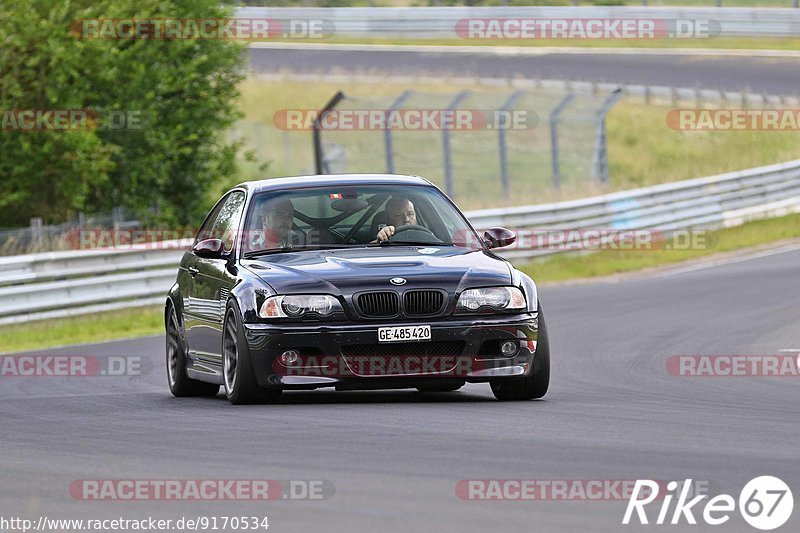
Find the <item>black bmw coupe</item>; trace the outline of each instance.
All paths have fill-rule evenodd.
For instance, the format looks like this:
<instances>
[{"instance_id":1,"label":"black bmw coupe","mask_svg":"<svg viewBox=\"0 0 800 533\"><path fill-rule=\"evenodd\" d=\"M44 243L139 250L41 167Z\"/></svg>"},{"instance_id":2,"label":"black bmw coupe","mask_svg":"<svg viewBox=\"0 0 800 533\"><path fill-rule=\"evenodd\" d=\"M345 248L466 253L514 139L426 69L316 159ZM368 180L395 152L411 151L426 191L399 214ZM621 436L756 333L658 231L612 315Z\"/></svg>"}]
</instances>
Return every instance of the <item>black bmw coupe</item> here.
<instances>
[{"instance_id":1,"label":"black bmw coupe","mask_svg":"<svg viewBox=\"0 0 800 533\"><path fill-rule=\"evenodd\" d=\"M271 179L240 184L224 195L207 216L190 251L183 256L176 280L165 301L166 361L169 387L174 396L214 396L222 385L229 400L235 404L277 401L283 391L334 387L338 390L413 388L427 392L455 391L466 383L488 383L499 400L526 400L544 397L549 387L549 340L534 281L492 251L515 242L514 232L494 227L479 235L449 198L424 178L392 175L331 175Z\"/></svg>"}]
</instances>

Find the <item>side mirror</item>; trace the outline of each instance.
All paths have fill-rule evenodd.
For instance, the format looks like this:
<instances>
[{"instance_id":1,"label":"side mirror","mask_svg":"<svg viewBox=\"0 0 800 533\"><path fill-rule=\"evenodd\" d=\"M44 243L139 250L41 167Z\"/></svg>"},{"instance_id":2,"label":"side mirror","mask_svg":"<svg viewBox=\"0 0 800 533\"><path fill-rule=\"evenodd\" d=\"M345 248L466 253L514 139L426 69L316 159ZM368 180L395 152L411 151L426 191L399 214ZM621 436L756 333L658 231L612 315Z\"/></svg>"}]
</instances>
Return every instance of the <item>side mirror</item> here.
<instances>
[{"instance_id":1,"label":"side mirror","mask_svg":"<svg viewBox=\"0 0 800 533\"><path fill-rule=\"evenodd\" d=\"M500 248L508 246L512 244L516 241L516 234L512 231L508 229L500 227L494 227L485 231L483 238L488 248Z\"/></svg>"},{"instance_id":2,"label":"side mirror","mask_svg":"<svg viewBox=\"0 0 800 533\"><path fill-rule=\"evenodd\" d=\"M210 239L206 239L199 242L194 246L192 251L199 257L213 259L220 259L224 257L225 249L223 241L219 239L214 238Z\"/></svg>"}]
</instances>

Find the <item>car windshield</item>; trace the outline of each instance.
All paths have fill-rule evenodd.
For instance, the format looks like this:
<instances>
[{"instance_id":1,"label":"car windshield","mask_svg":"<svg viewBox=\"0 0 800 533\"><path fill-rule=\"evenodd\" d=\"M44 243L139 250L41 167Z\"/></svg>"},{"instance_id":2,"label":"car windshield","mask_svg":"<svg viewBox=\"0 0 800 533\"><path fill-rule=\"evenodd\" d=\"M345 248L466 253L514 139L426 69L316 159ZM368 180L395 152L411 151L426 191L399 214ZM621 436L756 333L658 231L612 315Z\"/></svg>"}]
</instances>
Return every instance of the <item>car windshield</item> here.
<instances>
[{"instance_id":1,"label":"car windshield","mask_svg":"<svg viewBox=\"0 0 800 533\"><path fill-rule=\"evenodd\" d=\"M256 255L284 251L329 248L402 245L449 246L481 249L480 241L463 216L442 193L433 187L375 185L371 186L348 186L300 189L276 192L266 192L255 195L248 210L242 244L245 255Z\"/></svg>"}]
</instances>

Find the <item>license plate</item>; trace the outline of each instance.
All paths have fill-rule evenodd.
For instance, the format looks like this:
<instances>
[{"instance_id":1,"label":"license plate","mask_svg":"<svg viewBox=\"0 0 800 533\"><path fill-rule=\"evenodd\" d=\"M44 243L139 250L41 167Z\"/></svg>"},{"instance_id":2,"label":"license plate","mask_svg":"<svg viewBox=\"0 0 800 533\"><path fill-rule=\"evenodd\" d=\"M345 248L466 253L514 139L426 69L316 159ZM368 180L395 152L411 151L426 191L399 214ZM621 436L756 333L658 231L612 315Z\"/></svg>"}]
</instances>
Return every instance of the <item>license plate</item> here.
<instances>
[{"instance_id":1,"label":"license plate","mask_svg":"<svg viewBox=\"0 0 800 533\"><path fill-rule=\"evenodd\" d=\"M418 326L410 326L390 327L378 328L378 341L384 343L429 340L431 339L431 325L420 325Z\"/></svg>"}]
</instances>

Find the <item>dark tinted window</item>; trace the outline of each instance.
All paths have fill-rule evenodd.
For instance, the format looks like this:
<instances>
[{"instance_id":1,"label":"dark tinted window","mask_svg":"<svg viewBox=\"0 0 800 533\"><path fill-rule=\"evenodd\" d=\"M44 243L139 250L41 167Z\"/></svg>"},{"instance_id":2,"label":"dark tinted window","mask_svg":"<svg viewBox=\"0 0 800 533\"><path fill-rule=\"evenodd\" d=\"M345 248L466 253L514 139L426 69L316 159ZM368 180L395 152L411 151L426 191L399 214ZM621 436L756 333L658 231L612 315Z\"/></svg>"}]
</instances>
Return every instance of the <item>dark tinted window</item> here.
<instances>
[{"instance_id":1,"label":"dark tinted window","mask_svg":"<svg viewBox=\"0 0 800 533\"><path fill-rule=\"evenodd\" d=\"M245 202L245 195L241 192L232 192L222 204L218 214L216 220L211 229L211 238L216 238L222 240L225 245L225 250L228 251L232 250Z\"/></svg>"},{"instance_id":2,"label":"dark tinted window","mask_svg":"<svg viewBox=\"0 0 800 533\"><path fill-rule=\"evenodd\" d=\"M245 194L239 191L232 192L223 200L217 204L199 232L195 243L207 239L216 238L224 241L226 252L232 249L245 201Z\"/></svg>"}]
</instances>

